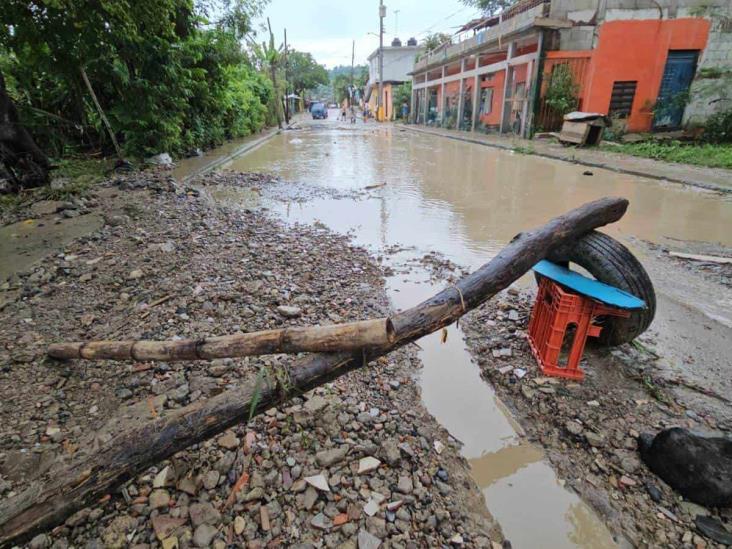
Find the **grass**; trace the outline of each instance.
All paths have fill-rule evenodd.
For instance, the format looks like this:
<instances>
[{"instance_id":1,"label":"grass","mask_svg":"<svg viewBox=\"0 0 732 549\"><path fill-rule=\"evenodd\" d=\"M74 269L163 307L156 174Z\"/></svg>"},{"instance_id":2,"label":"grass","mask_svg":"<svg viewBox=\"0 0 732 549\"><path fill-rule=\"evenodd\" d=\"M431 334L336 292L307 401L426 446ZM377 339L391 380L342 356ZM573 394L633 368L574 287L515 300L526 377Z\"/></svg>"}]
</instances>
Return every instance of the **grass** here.
<instances>
[{"instance_id":1,"label":"grass","mask_svg":"<svg viewBox=\"0 0 732 549\"><path fill-rule=\"evenodd\" d=\"M723 168L732 169L732 144L688 144L677 141L661 142L655 141L611 145L603 145L604 149L631 155L670 162L689 164L717 168Z\"/></svg>"},{"instance_id":2,"label":"grass","mask_svg":"<svg viewBox=\"0 0 732 549\"><path fill-rule=\"evenodd\" d=\"M113 160L86 159L72 158L53 162L57 168L51 172L53 184L38 188L27 190L17 194L0 195L0 212L13 212L19 210L27 205L40 200L56 200L65 201L77 196L82 196L104 179L106 172L112 168Z\"/></svg>"}]
</instances>

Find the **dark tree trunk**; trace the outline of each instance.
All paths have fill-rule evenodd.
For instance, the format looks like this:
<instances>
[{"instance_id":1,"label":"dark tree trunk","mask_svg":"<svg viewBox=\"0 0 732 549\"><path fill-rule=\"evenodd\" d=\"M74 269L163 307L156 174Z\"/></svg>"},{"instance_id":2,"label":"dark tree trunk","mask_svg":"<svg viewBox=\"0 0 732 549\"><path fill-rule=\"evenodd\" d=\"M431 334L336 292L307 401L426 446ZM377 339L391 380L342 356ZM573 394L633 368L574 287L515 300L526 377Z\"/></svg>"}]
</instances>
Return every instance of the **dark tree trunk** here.
<instances>
[{"instance_id":1,"label":"dark tree trunk","mask_svg":"<svg viewBox=\"0 0 732 549\"><path fill-rule=\"evenodd\" d=\"M0 163L11 183L10 191L16 191L22 188L30 188L40 186L48 183L51 166L49 159L41 149L37 146L29 133L21 124L17 110L7 92L3 74L0 71Z\"/></svg>"}]
</instances>

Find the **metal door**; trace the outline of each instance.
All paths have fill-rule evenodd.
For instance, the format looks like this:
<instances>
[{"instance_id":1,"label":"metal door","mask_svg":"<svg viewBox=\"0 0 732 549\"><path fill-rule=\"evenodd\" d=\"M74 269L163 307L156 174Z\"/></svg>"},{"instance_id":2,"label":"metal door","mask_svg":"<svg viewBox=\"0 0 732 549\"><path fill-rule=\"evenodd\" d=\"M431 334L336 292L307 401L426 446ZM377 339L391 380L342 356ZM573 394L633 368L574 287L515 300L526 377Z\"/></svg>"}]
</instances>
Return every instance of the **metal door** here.
<instances>
[{"instance_id":1,"label":"metal door","mask_svg":"<svg viewBox=\"0 0 732 549\"><path fill-rule=\"evenodd\" d=\"M654 129L667 129L680 128L685 107L688 100L688 93L695 71L698 54L698 51L682 50L673 50L668 52L668 55L655 110Z\"/></svg>"}]
</instances>

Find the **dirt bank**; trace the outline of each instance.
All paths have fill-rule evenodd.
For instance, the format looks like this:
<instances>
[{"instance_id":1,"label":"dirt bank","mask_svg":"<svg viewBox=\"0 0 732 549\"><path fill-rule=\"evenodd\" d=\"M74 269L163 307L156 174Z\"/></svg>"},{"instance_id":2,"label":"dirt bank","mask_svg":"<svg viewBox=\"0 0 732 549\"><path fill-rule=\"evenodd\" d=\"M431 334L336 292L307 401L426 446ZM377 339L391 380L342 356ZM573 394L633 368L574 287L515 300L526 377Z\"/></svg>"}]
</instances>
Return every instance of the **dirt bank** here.
<instances>
[{"instance_id":1,"label":"dirt bank","mask_svg":"<svg viewBox=\"0 0 732 549\"><path fill-rule=\"evenodd\" d=\"M282 356L197 363L50 362L44 359L45 344L63 339L204 337L281 326L353 320L388 314L382 272L363 249L350 246L347 239L315 226L286 227L258 211L215 208L196 188L180 189L165 172L111 181L100 199L86 200L85 210L106 220L103 227L11 277L4 290L8 301L0 313L0 400L3 404L0 450L0 494L6 500L26 488L34 475L53 474L53 459L60 455L71 456L95 438L105 439L124 426L210 396L253 376L261 367L292 359ZM489 547L502 539L468 474L468 466L446 433L422 407L413 373L421 365L408 348L234 429L215 439L183 452L129 481L119 492L68 519L64 525L33 539L32 547L172 547L240 545L322 547L412 547L456 544L471 547ZM248 175L240 181L253 192L275 182L268 177ZM244 471L250 480L236 495L234 505L223 506ZM368 456L376 457L373 469L359 473ZM50 224L59 216L55 210L40 217ZM326 481L328 492L312 485Z\"/></svg>"}]
</instances>

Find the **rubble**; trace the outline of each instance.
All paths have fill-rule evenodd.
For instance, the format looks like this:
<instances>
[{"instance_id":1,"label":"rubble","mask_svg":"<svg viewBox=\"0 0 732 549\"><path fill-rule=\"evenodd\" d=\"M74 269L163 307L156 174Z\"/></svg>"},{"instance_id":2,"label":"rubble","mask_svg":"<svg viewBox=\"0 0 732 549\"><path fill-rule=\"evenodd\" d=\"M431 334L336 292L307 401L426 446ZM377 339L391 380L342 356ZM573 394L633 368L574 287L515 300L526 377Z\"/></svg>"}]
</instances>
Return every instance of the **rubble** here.
<instances>
[{"instance_id":1,"label":"rubble","mask_svg":"<svg viewBox=\"0 0 732 549\"><path fill-rule=\"evenodd\" d=\"M335 314L346 321L385 315L388 311L382 272L362 249L351 246L347 239L316 227L287 227L257 211L224 209L211 204L195 187L187 191L163 174L120 176L111 183L116 196L97 205L105 219L134 215L121 223L108 223L100 230L67 246L17 278L20 294L0 311L0 356L3 366L0 398L13 406L3 407L0 449L0 482L8 484L6 495L20 492L34 473L45 470L54 456L73 455L93 439L106 440L125 422L140 422L216 394L263 367L272 368L288 358L280 355L191 363L44 362L45 345L57 340L127 337L161 339L196 337L326 322ZM459 534L465 547L479 547L502 539L454 446L447 444L447 434L422 407L413 374L420 364L413 349L404 348L346 377L189 449L135 477L118 492L69 518L64 525L34 540L35 546L156 545L167 547L243 545L360 544L364 546L442 546ZM248 471L248 481L226 506L235 484ZM281 315L282 306L300 309L296 319ZM436 515L449 517L449 529L433 520ZM359 472L359 462L379 465ZM245 177L253 186L266 178ZM235 182L237 175L225 174L226 181ZM432 482L451 487L439 491ZM399 379L398 390L388 383Z\"/></svg>"}]
</instances>

